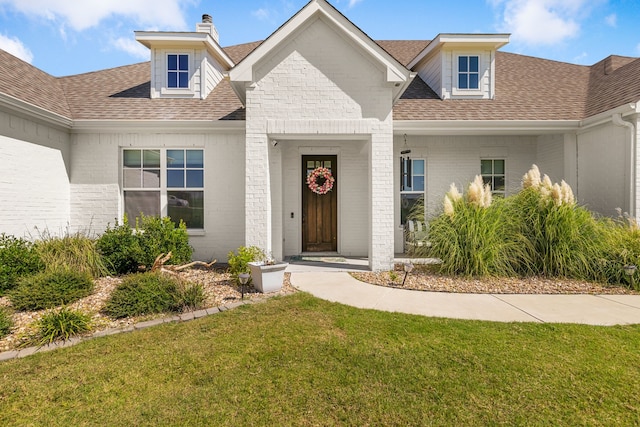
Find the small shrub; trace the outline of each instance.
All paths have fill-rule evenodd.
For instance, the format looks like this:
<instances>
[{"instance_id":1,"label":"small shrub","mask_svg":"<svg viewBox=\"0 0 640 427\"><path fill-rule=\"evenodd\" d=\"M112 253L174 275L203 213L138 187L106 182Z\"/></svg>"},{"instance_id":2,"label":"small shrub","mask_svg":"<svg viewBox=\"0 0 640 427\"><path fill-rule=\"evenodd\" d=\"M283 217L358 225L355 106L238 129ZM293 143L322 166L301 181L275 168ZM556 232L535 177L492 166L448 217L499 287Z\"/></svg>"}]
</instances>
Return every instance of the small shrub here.
<instances>
[{"instance_id":1,"label":"small shrub","mask_svg":"<svg viewBox=\"0 0 640 427\"><path fill-rule=\"evenodd\" d=\"M167 312L178 312L183 309L184 301L181 291L181 284L178 280L169 276L153 272L149 272L127 276L123 281L113 292L105 305L104 312L111 317L120 318Z\"/></svg>"},{"instance_id":2,"label":"small shrub","mask_svg":"<svg viewBox=\"0 0 640 427\"><path fill-rule=\"evenodd\" d=\"M65 307L58 310L45 313L37 323L38 330L39 344L44 345L51 343L60 338L66 340L73 336L91 330L91 320L90 316L79 311L71 310Z\"/></svg>"},{"instance_id":3,"label":"small shrub","mask_svg":"<svg viewBox=\"0 0 640 427\"><path fill-rule=\"evenodd\" d=\"M108 268L113 274L126 274L138 271L139 266L151 267L157 256L171 252L172 256L166 264L183 264L191 261L192 249L189 245L189 238L185 223L181 222L177 228L170 218L162 218L144 215L136 219L136 227L132 230L126 216L122 225L117 225L113 228L109 227L97 242L97 247L104 258Z\"/></svg>"},{"instance_id":4,"label":"small shrub","mask_svg":"<svg viewBox=\"0 0 640 427\"><path fill-rule=\"evenodd\" d=\"M96 246L96 242L88 237L80 233L68 234L61 237L45 235L35 244L35 248L47 271L71 270L81 272L85 272L89 274L93 277L100 277L106 275L108 271L104 263L101 255Z\"/></svg>"},{"instance_id":5,"label":"small shrub","mask_svg":"<svg viewBox=\"0 0 640 427\"><path fill-rule=\"evenodd\" d=\"M183 264L191 261L192 249L189 245L189 238L185 223L181 221L177 229L170 218L166 217L162 218L144 215L136 220L136 237L138 238L140 249L140 253L138 261L140 265L144 265L148 267L152 266L157 256L163 253L172 252L172 258L166 263L171 264Z\"/></svg>"},{"instance_id":6,"label":"small shrub","mask_svg":"<svg viewBox=\"0 0 640 427\"><path fill-rule=\"evenodd\" d=\"M263 250L256 246L244 247L246 246L242 246L237 249L237 254L232 251L228 252L228 259L229 271L239 285L238 275L242 273L249 273L250 271L248 263L263 260L267 257ZM249 283L251 283L250 279Z\"/></svg>"},{"instance_id":7,"label":"small shrub","mask_svg":"<svg viewBox=\"0 0 640 427\"><path fill-rule=\"evenodd\" d=\"M99 238L96 243L98 249L104 258L106 266L112 274L126 274L138 271L139 261L142 257L138 236L135 235L125 215L123 223L119 225L117 222L114 228L108 226L105 232Z\"/></svg>"},{"instance_id":8,"label":"small shrub","mask_svg":"<svg viewBox=\"0 0 640 427\"><path fill-rule=\"evenodd\" d=\"M0 236L0 295L2 295L7 291L14 288L19 277L33 274L41 270L43 266L36 251L33 250L33 246L30 242L2 233Z\"/></svg>"},{"instance_id":9,"label":"small shrub","mask_svg":"<svg viewBox=\"0 0 640 427\"><path fill-rule=\"evenodd\" d=\"M0 338L1 338L9 334L13 325L11 318L11 317L8 312L4 309L0 308Z\"/></svg>"},{"instance_id":10,"label":"small shrub","mask_svg":"<svg viewBox=\"0 0 640 427\"><path fill-rule=\"evenodd\" d=\"M64 270L59 271L48 271L40 273L20 279L18 286L8 294L14 308L19 311L40 310L67 304L78 300L91 294L94 287L93 279L89 273L76 271Z\"/></svg>"}]
</instances>

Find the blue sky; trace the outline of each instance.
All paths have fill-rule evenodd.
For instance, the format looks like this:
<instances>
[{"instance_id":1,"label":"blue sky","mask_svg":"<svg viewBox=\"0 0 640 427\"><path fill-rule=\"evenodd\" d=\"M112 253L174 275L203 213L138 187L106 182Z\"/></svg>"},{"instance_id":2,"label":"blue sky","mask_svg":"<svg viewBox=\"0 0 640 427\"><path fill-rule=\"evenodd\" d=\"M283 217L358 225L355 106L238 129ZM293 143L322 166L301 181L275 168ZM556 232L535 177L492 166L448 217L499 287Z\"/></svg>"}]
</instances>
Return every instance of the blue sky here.
<instances>
[{"instance_id":1,"label":"blue sky","mask_svg":"<svg viewBox=\"0 0 640 427\"><path fill-rule=\"evenodd\" d=\"M55 76L70 75L149 60L148 51L134 40L133 30L163 30L193 31L204 13L211 14L224 46L265 39L309 0L0 0L0 47ZM395 0L329 0L332 4L374 39L431 39L439 33L512 33L511 42L502 50L579 64L590 65L611 54L640 57L640 34L637 30L640 19L640 0Z\"/></svg>"}]
</instances>

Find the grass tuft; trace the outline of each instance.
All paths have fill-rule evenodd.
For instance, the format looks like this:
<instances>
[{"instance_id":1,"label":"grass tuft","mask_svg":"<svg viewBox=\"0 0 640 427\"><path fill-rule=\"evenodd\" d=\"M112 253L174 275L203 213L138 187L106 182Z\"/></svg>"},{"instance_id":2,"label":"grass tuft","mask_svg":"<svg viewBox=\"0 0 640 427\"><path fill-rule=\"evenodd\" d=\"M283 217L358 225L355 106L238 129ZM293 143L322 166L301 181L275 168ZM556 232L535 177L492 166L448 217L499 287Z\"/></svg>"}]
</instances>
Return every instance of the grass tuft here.
<instances>
[{"instance_id":1,"label":"grass tuft","mask_svg":"<svg viewBox=\"0 0 640 427\"><path fill-rule=\"evenodd\" d=\"M54 236L44 233L36 244L35 249L47 271L71 270L89 274L93 277L101 277L107 275L108 271L99 252L96 247L95 241L80 233L74 234L68 234L61 237Z\"/></svg>"},{"instance_id":2,"label":"grass tuft","mask_svg":"<svg viewBox=\"0 0 640 427\"><path fill-rule=\"evenodd\" d=\"M91 328L91 320L90 316L79 311L71 310L65 307L58 310L45 313L37 323L38 329L38 333L39 345L44 345L52 343L59 339L67 340L71 337L90 330Z\"/></svg>"}]
</instances>

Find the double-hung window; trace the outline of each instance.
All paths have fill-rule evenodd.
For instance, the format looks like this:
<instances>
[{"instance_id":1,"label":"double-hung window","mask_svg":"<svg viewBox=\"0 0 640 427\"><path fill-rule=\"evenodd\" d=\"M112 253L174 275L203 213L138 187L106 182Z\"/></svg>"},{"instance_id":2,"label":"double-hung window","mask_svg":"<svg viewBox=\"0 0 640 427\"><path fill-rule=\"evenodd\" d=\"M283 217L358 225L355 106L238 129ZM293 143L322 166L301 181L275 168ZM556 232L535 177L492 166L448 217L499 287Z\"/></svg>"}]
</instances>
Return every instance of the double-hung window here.
<instances>
[{"instance_id":1,"label":"double-hung window","mask_svg":"<svg viewBox=\"0 0 640 427\"><path fill-rule=\"evenodd\" d=\"M426 178L425 163L425 159L419 159L401 158L401 224L405 224L407 219L418 201L422 198L424 198Z\"/></svg>"},{"instance_id":2,"label":"double-hung window","mask_svg":"<svg viewBox=\"0 0 640 427\"><path fill-rule=\"evenodd\" d=\"M123 178L124 210L131 222L142 214L149 216L167 216L178 225L182 219L190 229L204 229L204 151L200 149L124 149L123 154Z\"/></svg>"},{"instance_id":3,"label":"double-hung window","mask_svg":"<svg viewBox=\"0 0 640 427\"><path fill-rule=\"evenodd\" d=\"M189 55L185 54L167 54L167 87L177 89L189 89Z\"/></svg>"},{"instance_id":4,"label":"double-hung window","mask_svg":"<svg viewBox=\"0 0 640 427\"><path fill-rule=\"evenodd\" d=\"M468 89L475 90L479 89L479 56L458 56L458 89Z\"/></svg>"},{"instance_id":5,"label":"double-hung window","mask_svg":"<svg viewBox=\"0 0 640 427\"><path fill-rule=\"evenodd\" d=\"M489 184L493 195L501 196L504 197L506 193L506 188L505 159L481 159L481 173L484 184Z\"/></svg>"}]
</instances>

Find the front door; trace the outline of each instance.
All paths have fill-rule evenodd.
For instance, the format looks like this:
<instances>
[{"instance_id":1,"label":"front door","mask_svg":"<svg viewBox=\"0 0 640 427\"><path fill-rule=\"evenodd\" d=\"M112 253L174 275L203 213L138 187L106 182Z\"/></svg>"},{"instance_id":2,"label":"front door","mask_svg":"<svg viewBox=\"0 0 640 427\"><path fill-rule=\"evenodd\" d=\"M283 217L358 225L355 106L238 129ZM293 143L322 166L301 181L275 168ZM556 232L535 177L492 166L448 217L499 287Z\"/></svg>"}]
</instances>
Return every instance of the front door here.
<instances>
[{"instance_id":1,"label":"front door","mask_svg":"<svg viewBox=\"0 0 640 427\"><path fill-rule=\"evenodd\" d=\"M337 156L302 156L302 252L337 252L337 186L338 182L337 171ZM308 178L312 174L311 180Z\"/></svg>"}]
</instances>

